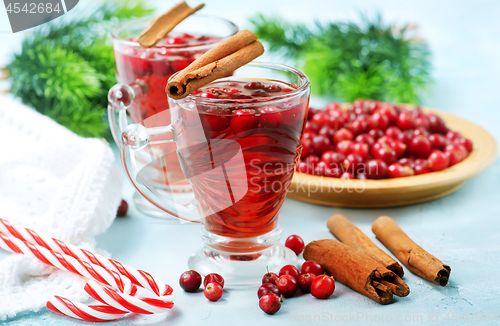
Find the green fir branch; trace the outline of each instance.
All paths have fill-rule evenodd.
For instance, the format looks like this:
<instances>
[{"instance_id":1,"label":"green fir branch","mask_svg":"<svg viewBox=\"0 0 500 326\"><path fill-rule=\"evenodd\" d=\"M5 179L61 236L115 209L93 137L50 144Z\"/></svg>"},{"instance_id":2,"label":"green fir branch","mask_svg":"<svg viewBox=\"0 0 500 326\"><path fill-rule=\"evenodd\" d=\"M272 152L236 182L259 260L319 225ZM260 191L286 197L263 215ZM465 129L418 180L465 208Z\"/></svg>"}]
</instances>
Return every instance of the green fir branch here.
<instances>
[{"instance_id":1,"label":"green fir branch","mask_svg":"<svg viewBox=\"0 0 500 326\"><path fill-rule=\"evenodd\" d=\"M312 91L319 95L328 95L344 101L352 101L358 98L369 98L377 100L420 104L419 94L430 84L430 53L425 43L421 41L409 39L407 26L400 29L384 24L380 14L373 19L362 16L362 24L346 23L316 24L314 31L302 24L292 24L279 18L260 15L251 20L258 37L266 42L270 51L285 55L295 60L311 80Z\"/></svg>"}]
</instances>

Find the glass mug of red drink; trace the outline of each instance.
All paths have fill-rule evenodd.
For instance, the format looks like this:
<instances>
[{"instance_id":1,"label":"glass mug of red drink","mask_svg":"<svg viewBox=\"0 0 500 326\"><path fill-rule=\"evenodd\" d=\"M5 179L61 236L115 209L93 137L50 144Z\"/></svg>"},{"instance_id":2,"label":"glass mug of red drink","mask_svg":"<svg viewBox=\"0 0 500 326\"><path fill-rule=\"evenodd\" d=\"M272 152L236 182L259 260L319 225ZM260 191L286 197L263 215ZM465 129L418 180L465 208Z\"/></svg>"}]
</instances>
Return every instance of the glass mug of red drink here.
<instances>
[{"instance_id":1,"label":"glass mug of red drink","mask_svg":"<svg viewBox=\"0 0 500 326\"><path fill-rule=\"evenodd\" d=\"M301 138L308 108L310 82L306 75L296 69L281 65L266 63L251 63L235 71L234 75L215 81L180 100L169 99L171 119L162 126L148 127L141 124L131 124L125 127L122 136L121 158L129 178L141 194L158 207L182 219L203 223L202 236L205 246L201 251L191 256L188 262L189 267L203 274L220 273L229 284L247 284L258 283L267 269L275 270L296 260L296 254L279 244L283 229L278 223L278 217L301 152ZM157 191L143 175L145 167L137 162L137 154L143 151L147 152L150 145L174 143L182 171L192 187L194 197L189 203L171 193L167 194ZM114 113L117 119L124 117L127 109L125 105Z\"/></svg>"},{"instance_id":2,"label":"glass mug of red drink","mask_svg":"<svg viewBox=\"0 0 500 326\"><path fill-rule=\"evenodd\" d=\"M149 127L161 126L169 123L170 114L160 114L169 108L165 87L171 75L183 69L199 56L225 39L236 33L238 29L232 22L217 17L200 15L192 15L182 22L171 32L155 46L149 49L142 48L135 40L151 21L150 17L131 20L121 24L113 30L113 47L116 65L116 77L119 84L111 88L109 96L109 112L116 110L119 104L116 100L121 89L126 86L131 96L127 104L128 120ZM158 158L163 157L162 163L148 165L149 170L147 174L149 184L167 192L187 193L192 191L190 185L184 178L175 153L175 145L167 143L150 146L150 151L142 154ZM152 206L141 196L136 193L134 197L134 202L140 211L149 215L160 217L169 216ZM117 144L121 144L121 130L118 122L113 120L110 113L110 125L113 136ZM164 173L177 180L175 185L165 183ZM148 157L142 160L149 161L152 159Z\"/></svg>"}]
</instances>

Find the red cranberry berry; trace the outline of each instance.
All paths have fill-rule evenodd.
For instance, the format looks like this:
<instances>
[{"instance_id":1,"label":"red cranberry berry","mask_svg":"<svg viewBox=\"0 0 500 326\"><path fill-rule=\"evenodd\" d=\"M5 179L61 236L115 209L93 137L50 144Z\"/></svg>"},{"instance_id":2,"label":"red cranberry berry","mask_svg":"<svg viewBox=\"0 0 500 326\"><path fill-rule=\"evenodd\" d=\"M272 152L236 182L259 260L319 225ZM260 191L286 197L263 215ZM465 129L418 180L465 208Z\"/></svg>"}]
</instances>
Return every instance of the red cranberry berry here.
<instances>
[{"instance_id":1,"label":"red cranberry berry","mask_svg":"<svg viewBox=\"0 0 500 326\"><path fill-rule=\"evenodd\" d=\"M223 287L219 284L210 282L205 286L204 293L205 297L209 300L214 302L219 300L222 296L223 292Z\"/></svg>"},{"instance_id":2,"label":"red cranberry berry","mask_svg":"<svg viewBox=\"0 0 500 326\"><path fill-rule=\"evenodd\" d=\"M371 129L368 133L372 138L376 140L377 139L383 136L384 134L384 132L382 130L378 129Z\"/></svg>"},{"instance_id":3,"label":"red cranberry berry","mask_svg":"<svg viewBox=\"0 0 500 326\"><path fill-rule=\"evenodd\" d=\"M395 140L399 139L399 138L402 133L401 129L395 126L391 126L386 129L385 134L388 137Z\"/></svg>"},{"instance_id":4,"label":"red cranberry berry","mask_svg":"<svg viewBox=\"0 0 500 326\"><path fill-rule=\"evenodd\" d=\"M128 203L124 200L122 199L120 204L117 210L116 216L118 217L122 217L126 216L128 209Z\"/></svg>"},{"instance_id":5,"label":"red cranberry berry","mask_svg":"<svg viewBox=\"0 0 500 326\"><path fill-rule=\"evenodd\" d=\"M316 275L312 273L304 273L300 275L298 282L298 286L303 293L310 293L311 289L312 282L313 282L317 275Z\"/></svg>"},{"instance_id":6,"label":"red cranberry berry","mask_svg":"<svg viewBox=\"0 0 500 326\"><path fill-rule=\"evenodd\" d=\"M350 172L344 172L340 177L340 179L346 180L353 179L354 179L354 175Z\"/></svg>"},{"instance_id":7,"label":"red cranberry berry","mask_svg":"<svg viewBox=\"0 0 500 326\"><path fill-rule=\"evenodd\" d=\"M283 301L281 297L280 297L274 293L268 293L264 295L259 299L259 307L266 313L270 315L272 315L279 311L280 308Z\"/></svg>"},{"instance_id":8,"label":"red cranberry berry","mask_svg":"<svg viewBox=\"0 0 500 326\"><path fill-rule=\"evenodd\" d=\"M344 155L349 155L352 151L353 146L353 142L349 140L343 140L336 145L335 151Z\"/></svg>"},{"instance_id":9,"label":"red cranberry berry","mask_svg":"<svg viewBox=\"0 0 500 326\"><path fill-rule=\"evenodd\" d=\"M362 133L364 134L360 134L355 138L355 142L368 144L371 148L375 142L374 138L368 134L366 133Z\"/></svg>"},{"instance_id":10,"label":"red cranberry berry","mask_svg":"<svg viewBox=\"0 0 500 326\"><path fill-rule=\"evenodd\" d=\"M318 135L313 138L311 146L314 152L320 154L321 154L326 151L330 148L330 141L326 136L320 135Z\"/></svg>"},{"instance_id":11,"label":"red cranberry berry","mask_svg":"<svg viewBox=\"0 0 500 326\"><path fill-rule=\"evenodd\" d=\"M379 159L375 159L373 160L369 160L366 164L365 170L368 178L371 179L381 179L386 177L387 175L387 164L383 161Z\"/></svg>"},{"instance_id":12,"label":"red cranberry berry","mask_svg":"<svg viewBox=\"0 0 500 326\"><path fill-rule=\"evenodd\" d=\"M216 273L213 273L206 275L203 282L204 286L205 287L206 287L208 283L216 283L220 285L222 287L224 287L224 281L223 277Z\"/></svg>"},{"instance_id":13,"label":"red cranberry berry","mask_svg":"<svg viewBox=\"0 0 500 326\"><path fill-rule=\"evenodd\" d=\"M206 130L215 131L221 131L226 129L229 127L231 119L230 114L231 116L231 110L227 108L212 107L206 110L206 114L202 114L202 119L201 121L203 126Z\"/></svg>"},{"instance_id":14,"label":"red cranberry berry","mask_svg":"<svg viewBox=\"0 0 500 326\"><path fill-rule=\"evenodd\" d=\"M460 133L449 130L446 134L445 138L449 139L453 141L456 139L462 138L461 134Z\"/></svg>"},{"instance_id":15,"label":"red cranberry berry","mask_svg":"<svg viewBox=\"0 0 500 326\"><path fill-rule=\"evenodd\" d=\"M433 171L439 171L443 170L449 166L449 157L444 153L440 151L435 151L428 156L429 166Z\"/></svg>"},{"instance_id":16,"label":"red cranberry berry","mask_svg":"<svg viewBox=\"0 0 500 326\"><path fill-rule=\"evenodd\" d=\"M264 295L268 293L274 293L279 296L280 295L281 295L279 290L277 286L275 284L269 283L265 283L261 285L258 290L257 293L259 299Z\"/></svg>"},{"instance_id":17,"label":"red cranberry berry","mask_svg":"<svg viewBox=\"0 0 500 326\"><path fill-rule=\"evenodd\" d=\"M329 115L323 112L318 112L312 117L311 122L316 125L320 128L328 124L329 120Z\"/></svg>"},{"instance_id":18,"label":"red cranberry berry","mask_svg":"<svg viewBox=\"0 0 500 326\"><path fill-rule=\"evenodd\" d=\"M200 286L202 282L202 278L200 274L194 270L190 270L185 272L180 276L179 283L182 289L187 292L194 292L199 289Z\"/></svg>"},{"instance_id":19,"label":"red cranberry berry","mask_svg":"<svg viewBox=\"0 0 500 326\"><path fill-rule=\"evenodd\" d=\"M396 162L397 160L397 156L395 151L387 144L375 143L371 150L371 152L372 156L376 159L382 160L383 161L388 164L391 164Z\"/></svg>"},{"instance_id":20,"label":"red cranberry berry","mask_svg":"<svg viewBox=\"0 0 500 326\"><path fill-rule=\"evenodd\" d=\"M388 168L388 177L392 178L396 178L410 176L415 174L415 173L414 169L409 166L404 166L398 163L393 163L395 164L391 164Z\"/></svg>"},{"instance_id":21,"label":"red cranberry berry","mask_svg":"<svg viewBox=\"0 0 500 326\"><path fill-rule=\"evenodd\" d=\"M314 280L311 285L311 294L315 297L319 299L326 299L331 296L335 289L335 283L333 278L329 276L325 275L318 275Z\"/></svg>"},{"instance_id":22,"label":"red cranberry berry","mask_svg":"<svg viewBox=\"0 0 500 326\"><path fill-rule=\"evenodd\" d=\"M293 265L285 265L280 269L279 274L280 277L284 275L289 275L293 277L297 280L299 279L300 273L298 269Z\"/></svg>"},{"instance_id":23,"label":"red cranberry berry","mask_svg":"<svg viewBox=\"0 0 500 326\"><path fill-rule=\"evenodd\" d=\"M413 138L408 147L408 152L411 154L421 158L427 158L430 154L432 150L430 141L425 136L421 135L418 136Z\"/></svg>"},{"instance_id":24,"label":"red cranberry berry","mask_svg":"<svg viewBox=\"0 0 500 326\"><path fill-rule=\"evenodd\" d=\"M328 125L332 130L338 130L344 126L346 122L346 120L343 116L339 115L330 115Z\"/></svg>"},{"instance_id":25,"label":"red cranberry berry","mask_svg":"<svg viewBox=\"0 0 500 326\"><path fill-rule=\"evenodd\" d=\"M133 71L136 75L146 76L151 75L152 71L152 64L149 60L137 57L133 57L130 61L131 66Z\"/></svg>"},{"instance_id":26,"label":"red cranberry berry","mask_svg":"<svg viewBox=\"0 0 500 326\"><path fill-rule=\"evenodd\" d=\"M191 60L185 59L181 59L179 60L171 61L170 64L173 71L176 72L180 71L184 69L191 64Z\"/></svg>"},{"instance_id":27,"label":"red cranberry berry","mask_svg":"<svg viewBox=\"0 0 500 326\"><path fill-rule=\"evenodd\" d=\"M262 279L262 284L268 283L275 284L279 277L276 273L270 272L269 272L265 274Z\"/></svg>"},{"instance_id":28,"label":"red cranberry berry","mask_svg":"<svg viewBox=\"0 0 500 326\"><path fill-rule=\"evenodd\" d=\"M374 129L386 130L389 126L389 120L387 116L380 113L375 113L369 118L367 126L369 130Z\"/></svg>"},{"instance_id":29,"label":"red cranberry berry","mask_svg":"<svg viewBox=\"0 0 500 326\"><path fill-rule=\"evenodd\" d=\"M440 150L444 149L446 140L444 136L440 134L431 134L428 138L431 144L432 149L436 149Z\"/></svg>"},{"instance_id":30,"label":"red cranberry berry","mask_svg":"<svg viewBox=\"0 0 500 326\"><path fill-rule=\"evenodd\" d=\"M304 250L304 242L302 238L300 236L296 235L292 235L288 237L285 242L285 246L293 251L298 255Z\"/></svg>"},{"instance_id":31,"label":"red cranberry berry","mask_svg":"<svg viewBox=\"0 0 500 326\"><path fill-rule=\"evenodd\" d=\"M286 297L291 297L297 291L298 287L298 283L296 278L295 278L291 275L285 274L287 275L284 275L280 276L276 284L282 295Z\"/></svg>"},{"instance_id":32,"label":"red cranberry berry","mask_svg":"<svg viewBox=\"0 0 500 326\"><path fill-rule=\"evenodd\" d=\"M447 133L448 129L445 124L445 123L442 119L435 115L433 115L429 117L429 126L430 130L434 133L443 134L443 135Z\"/></svg>"},{"instance_id":33,"label":"red cranberry berry","mask_svg":"<svg viewBox=\"0 0 500 326\"><path fill-rule=\"evenodd\" d=\"M323 274L323 269L321 265L315 261L310 260L303 263L300 270L301 274L311 273L317 275L315 276Z\"/></svg>"},{"instance_id":34,"label":"red cranberry berry","mask_svg":"<svg viewBox=\"0 0 500 326\"><path fill-rule=\"evenodd\" d=\"M459 138L454 140L454 143L462 145L469 153L472 152L473 148L473 144L471 140L466 138Z\"/></svg>"},{"instance_id":35,"label":"red cranberry berry","mask_svg":"<svg viewBox=\"0 0 500 326\"><path fill-rule=\"evenodd\" d=\"M351 154L355 154L360 156L363 160L363 161L367 159L369 157L370 153L370 147L368 144L362 143L354 143L353 145Z\"/></svg>"},{"instance_id":36,"label":"red cranberry berry","mask_svg":"<svg viewBox=\"0 0 500 326\"><path fill-rule=\"evenodd\" d=\"M261 114L260 119L260 123L262 127L267 128L278 128L280 125L282 121L282 113L280 113L278 109L271 107L263 107L258 109L258 112Z\"/></svg>"},{"instance_id":37,"label":"red cranberry berry","mask_svg":"<svg viewBox=\"0 0 500 326\"><path fill-rule=\"evenodd\" d=\"M244 137L248 136L254 133L258 126L259 122L259 118L254 114L256 114L255 110L251 109L240 109L233 111L234 116L232 118L230 124L231 129L233 133L239 136Z\"/></svg>"},{"instance_id":38,"label":"red cranberry berry","mask_svg":"<svg viewBox=\"0 0 500 326\"><path fill-rule=\"evenodd\" d=\"M356 119L350 123L349 130L351 130L352 131L354 135L359 135L357 134L365 133L368 129L366 120L362 119Z\"/></svg>"},{"instance_id":39,"label":"red cranberry berry","mask_svg":"<svg viewBox=\"0 0 500 326\"><path fill-rule=\"evenodd\" d=\"M394 140L393 142L388 145L395 151L395 152L398 158L400 158L404 157L406 153L407 145L401 141L399 140Z\"/></svg>"},{"instance_id":40,"label":"red cranberry berry","mask_svg":"<svg viewBox=\"0 0 500 326\"><path fill-rule=\"evenodd\" d=\"M407 112L402 112L398 117L397 121L397 125L400 129L405 130L409 129L413 129L415 125L414 120L414 116L412 112Z\"/></svg>"},{"instance_id":41,"label":"red cranberry berry","mask_svg":"<svg viewBox=\"0 0 500 326\"><path fill-rule=\"evenodd\" d=\"M342 128L335 132L332 139L334 144L337 144L344 140L352 140L354 137L353 133L349 130L345 128Z\"/></svg>"},{"instance_id":42,"label":"red cranberry berry","mask_svg":"<svg viewBox=\"0 0 500 326\"><path fill-rule=\"evenodd\" d=\"M347 171L355 175L363 168L363 158L360 156L356 154L349 154L346 158L343 163L344 171Z\"/></svg>"},{"instance_id":43,"label":"red cranberry berry","mask_svg":"<svg viewBox=\"0 0 500 326\"><path fill-rule=\"evenodd\" d=\"M249 89L261 89L265 88L265 85L263 83L259 82L252 82L244 86L244 88Z\"/></svg>"}]
</instances>

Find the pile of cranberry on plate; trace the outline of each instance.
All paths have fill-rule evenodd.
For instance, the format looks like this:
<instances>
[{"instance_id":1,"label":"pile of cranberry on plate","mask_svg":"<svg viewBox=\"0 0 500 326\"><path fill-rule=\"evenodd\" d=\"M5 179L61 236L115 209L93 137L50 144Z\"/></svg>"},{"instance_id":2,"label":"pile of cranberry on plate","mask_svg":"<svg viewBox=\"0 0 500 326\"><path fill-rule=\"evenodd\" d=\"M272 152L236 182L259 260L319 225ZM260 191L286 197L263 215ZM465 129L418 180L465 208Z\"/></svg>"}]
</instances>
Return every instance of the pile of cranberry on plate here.
<instances>
[{"instance_id":1,"label":"pile of cranberry on plate","mask_svg":"<svg viewBox=\"0 0 500 326\"><path fill-rule=\"evenodd\" d=\"M309 109L303 137L301 158L297 166L298 172L321 176L348 179L377 179L402 177L422 174L443 170L464 160L473 149L472 141L455 131L449 130L444 121L433 112L426 113L419 107L411 107L370 100L358 99L348 106L348 110L342 110L341 105L335 102L329 103L324 110Z\"/></svg>"}]
</instances>

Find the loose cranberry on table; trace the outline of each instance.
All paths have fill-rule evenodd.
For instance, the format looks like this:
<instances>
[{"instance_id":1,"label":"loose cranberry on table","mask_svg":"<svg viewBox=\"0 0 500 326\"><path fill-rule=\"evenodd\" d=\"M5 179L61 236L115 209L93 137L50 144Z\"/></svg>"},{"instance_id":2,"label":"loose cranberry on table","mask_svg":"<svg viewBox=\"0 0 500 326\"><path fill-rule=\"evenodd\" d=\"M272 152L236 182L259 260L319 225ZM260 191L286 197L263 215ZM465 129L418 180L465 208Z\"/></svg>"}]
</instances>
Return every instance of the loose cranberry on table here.
<instances>
[{"instance_id":1,"label":"loose cranberry on table","mask_svg":"<svg viewBox=\"0 0 500 326\"><path fill-rule=\"evenodd\" d=\"M288 237L285 242L285 246L293 251L298 255L304 250L304 243L303 239L300 236L296 235L292 235Z\"/></svg>"},{"instance_id":2,"label":"loose cranberry on table","mask_svg":"<svg viewBox=\"0 0 500 326\"><path fill-rule=\"evenodd\" d=\"M315 276L323 274L323 269L321 265L315 261L310 260L303 263L300 270L301 274L310 273L317 275Z\"/></svg>"},{"instance_id":3,"label":"loose cranberry on table","mask_svg":"<svg viewBox=\"0 0 500 326\"><path fill-rule=\"evenodd\" d=\"M276 273L270 272L269 272L264 275L262 280L262 284L268 283L275 284L279 277Z\"/></svg>"},{"instance_id":4,"label":"loose cranberry on table","mask_svg":"<svg viewBox=\"0 0 500 326\"><path fill-rule=\"evenodd\" d=\"M122 217L126 216L128 209L128 204L125 200L121 200L120 204L117 210L116 216L118 217Z\"/></svg>"},{"instance_id":5,"label":"loose cranberry on table","mask_svg":"<svg viewBox=\"0 0 500 326\"><path fill-rule=\"evenodd\" d=\"M280 277L284 275L289 275L293 277L297 280L299 279L300 273L298 269L293 265L285 265L280 269L279 274Z\"/></svg>"},{"instance_id":6,"label":"loose cranberry on table","mask_svg":"<svg viewBox=\"0 0 500 326\"><path fill-rule=\"evenodd\" d=\"M217 301L222 297L223 291L223 287L218 283L213 283L211 282L206 285L204 290L204 294L206 298L213 302Z\"/></svg>"},{"instance_id":7,"label":"loose cranberry on table","mask_svg":"<svg viewBox=\"0 0 500 326\"><path fill-rule=\"evenodd\" d=\"M294 295L298 288L298 283L296 278L295 278L291 275L286 274L279 277L278 281L277 281L276 285L280 291L281 294L286 297L290 297Z\"/></svg>"},{"instance_id":8,"label":"loose cranberry on table","mask_svg":"<svg viewBox=\"0 0 500 326\"><path fill-rule=\"evenodd\" d=\"M281 297L280 297L274 293L268 293L264 295L259 299L259 307L266 313L271 315L274 314L279 311L280 308L283 301Z\"/></svg>"},{"instance_id":9,"label":"loose cranberry on table","mask_svg":"<svg viewBox=\"0 0 500 326\"><path fill-rule=\"evenodd\" d=\"M312 273L304 273L300 275L298 282L298 286L300 290L304 293L310 293L311 289L312 282L313 282L317 275L316 275Z\"/></svg>"},{"instance_id":10,"label":"loose cranberry on table","mask_svg":"<svg viewBox=\"0 0 500 326\"><path fill-rule=\"evenodd\" d=\"M268 293L274 293L279 296L281 294L278 288L275 284L269 283L265 283L261 285L258 290L257 293L259 299L264 295Z\"/></svg>"},{"instance_id":11,"label":"loose cranberry on table","mask_svg":"<svg viewBox=\"0 0 500 326\"><path fill-rule=\"evenodd\" d=\"M190 270L183 273L179 279L179 283L182 289L187 292L193 292L199 289L200 286L202 282L202 278L200 274L194 270Z\"/></svg>"},{"instance_id":12,"label":"loose cranberry on table","mask_svg":"<svg viewBox=\"0 0 500 326\"><path fill-rule=\"evenodd\" d=\"M216 283L220 285L222 287L224 287L224 280L222 276L216 273L213 273L206 275L203 282L204 286L205 287L206 287L208 283Z\"/></svg>"},{"instance_id":13,"label":"loose cranberry on table","mask_svg":"<svg viewBox=\"0 0 500 326\"><path fill-rule=\"evenodd\" d=\"M326 299L331 296L335 289L335 283L334 279L330 276L324 275L318 275L314 280L311 285L311 294L315 297L319 299Z\"/></svg>"}]
</instances>

